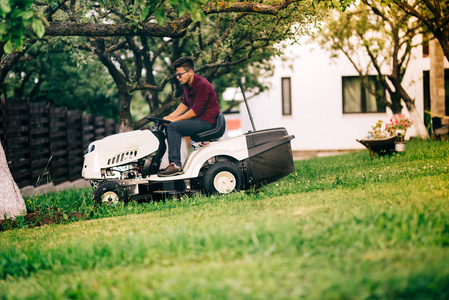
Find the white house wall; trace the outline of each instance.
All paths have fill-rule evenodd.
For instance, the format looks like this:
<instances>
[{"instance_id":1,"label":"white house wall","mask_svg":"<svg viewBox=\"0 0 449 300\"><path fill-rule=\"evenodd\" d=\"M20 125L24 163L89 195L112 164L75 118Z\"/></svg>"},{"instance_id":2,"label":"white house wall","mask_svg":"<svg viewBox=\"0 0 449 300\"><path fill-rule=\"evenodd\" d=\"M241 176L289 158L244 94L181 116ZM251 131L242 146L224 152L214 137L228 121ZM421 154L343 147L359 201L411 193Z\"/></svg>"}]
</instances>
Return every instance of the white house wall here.
<instances>
[{"instance_id":1,"label":"white house wall","mask_svg":"<svg viewBox=\"0 0 449 300\"><path fill-rule=\"evenodd\" d=\"M274 59L275 73L273 77L265 79L271 86L270 90L251 99L249 104L257 130L276 127L284 127L296 137L292 142L293 151L314 150L341 150L360 149L365 148L355 140L363 138L375 123L379 120L386 122L390 119L391 113L387 108L387 113L349 114L342 114L342 76L359 76L347 59L343 55L337 60L331 61L328 54L317 46L305 43L301 45L290 46L286 51L283 58ZM422 79L423 69L428 69L428 59L422 59L421 49L416 49L416 60L412 61L407 72L404 86L412 98L415 98L418 109L423 112L423 84ZM281 77L291 77L292 116L282 116L282 100ZM240 108L243 133L251 129L251 124L247 116L245 107L242 103ZM413 130L409 130L408 136L414 135ZM294 68L288 68L289 63Z\"/></svg>"}]
</instances>

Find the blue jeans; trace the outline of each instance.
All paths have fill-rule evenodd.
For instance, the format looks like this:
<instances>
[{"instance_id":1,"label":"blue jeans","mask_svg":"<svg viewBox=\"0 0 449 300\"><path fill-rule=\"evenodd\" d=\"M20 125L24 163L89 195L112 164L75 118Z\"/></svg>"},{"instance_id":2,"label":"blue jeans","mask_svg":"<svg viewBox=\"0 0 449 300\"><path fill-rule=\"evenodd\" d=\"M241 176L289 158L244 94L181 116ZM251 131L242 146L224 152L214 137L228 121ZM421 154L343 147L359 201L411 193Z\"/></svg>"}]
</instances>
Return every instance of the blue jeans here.
<instances>
[{"instance_id":1,"label":"blue jeans","mask_svg":"<svg viewBox=\"0 0 449 300\"><path fill-rule=\"evenodd\" d=\"M173 122L167 125L166 131L168 146L168 152L169 162L177 165L178 166L182 166L181 159L180 151L181 145L181 136L191 136L200 132L206 131L212 129L215 125L203 120L195 119L189 119Z\"/></svg>"}]
</instances>

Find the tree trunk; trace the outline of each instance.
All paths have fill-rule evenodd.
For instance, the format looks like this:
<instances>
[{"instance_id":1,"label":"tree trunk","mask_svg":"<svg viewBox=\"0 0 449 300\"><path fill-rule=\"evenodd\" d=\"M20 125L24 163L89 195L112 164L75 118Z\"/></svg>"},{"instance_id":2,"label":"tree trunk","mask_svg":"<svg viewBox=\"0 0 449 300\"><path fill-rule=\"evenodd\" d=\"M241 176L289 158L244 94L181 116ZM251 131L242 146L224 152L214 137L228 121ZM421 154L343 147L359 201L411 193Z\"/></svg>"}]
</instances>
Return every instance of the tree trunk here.
<instances>
[{"instance_id":1,"label":"tree trunk","mask_svg":"<svg viewBox=\"0 0 449 300\"><path fill-rule=\"evenodd\" d=\"M390 93L391 105L390 107L393 113L395 114L399 114L401 113L403 108L401 103L402 99L402 97L397 93Z\"/></svg>"},{"instance_id":2,"label":"tree trunk","mask_svg":"<svg viewBox=\"0 0 449 300\"><path fill-rule=\"evenodd\" d=\"M396 92L395 94L400 96L404 102L414 123L416 133L418 137L424 139L428 139L429 135L426 128L422 118L414 103L414 100L410 98L408 94L402 86L398 80L397 82L393 76L389 76L390 81L391 81L395 88Z\"/></svg>"},{"instance_id":3,"label":"tree trunk","mask_svg":"<svg viewBox=\"0 0 449 300\"><path fill-rule=\"evenodd\" d=\"M122 87L118 86L119 95L120 115L120 119L119 132L125 132L134 130L133 126L133 122L130 109L131 107L132 94L125 88L127 87Z\"/></svg>"},{"instance_id":4,"label":"tree trunk","mask_svg":"<svg viewBox=\"0 0 449 300\"><path fill-rule=\"evenodd\" d=\"M429 135L423 121L419 112L414 104L415 103L407 103L406 101L406 105L410 115L414 123L415 128L417 136L420 138L424 139L428 139Z\"/></svg>"},{"instance_id":5,"label":"tree trunk","mask_svg":"<svg viewBox=\"0 0 449 300\"><path fill-rule=\"evenodd\" d=\"M5 153L2 145L0 148L0 209L0 220L7 218L12 218L26 213L26 208L25 203L18 187L13 178L9 169Z\"/></svg>"},{"instance_id":6,"label":"tree trunk","mask_svg":"<svg viewBox=\"0 0 449 300\"><path fill-rule=\"evenodd\" d=\"M449 34L446 32L442 32L442 33L435 36L438 40L440 44L444 54L447 60L449 61Z\"/></svg>"}]
</instances>

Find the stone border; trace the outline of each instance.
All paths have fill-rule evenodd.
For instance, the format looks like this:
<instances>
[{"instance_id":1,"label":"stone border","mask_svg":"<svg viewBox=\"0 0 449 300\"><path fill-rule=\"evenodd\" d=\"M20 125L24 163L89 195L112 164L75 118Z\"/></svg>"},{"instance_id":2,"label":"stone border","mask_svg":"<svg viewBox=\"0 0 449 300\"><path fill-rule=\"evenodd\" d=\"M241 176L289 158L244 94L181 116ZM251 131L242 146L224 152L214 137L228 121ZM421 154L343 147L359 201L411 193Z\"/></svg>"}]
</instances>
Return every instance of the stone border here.
<instances>
[{"instance_id":1,"label":"stone border","mask_svg":"<svg viewBox=\"0 0 449 300\"><path fill-rule=\"evenodd\" d=\"M79 179L72 182L68 181L58 185L55 185L51 182L47 184L37 187L31 186L27 186L21 189L22 197L29 197L33 195L38 195L59 192L63 190L73 189L77 189L90 187L89 181L84 179Z\"/></svg>"}]
</instances>

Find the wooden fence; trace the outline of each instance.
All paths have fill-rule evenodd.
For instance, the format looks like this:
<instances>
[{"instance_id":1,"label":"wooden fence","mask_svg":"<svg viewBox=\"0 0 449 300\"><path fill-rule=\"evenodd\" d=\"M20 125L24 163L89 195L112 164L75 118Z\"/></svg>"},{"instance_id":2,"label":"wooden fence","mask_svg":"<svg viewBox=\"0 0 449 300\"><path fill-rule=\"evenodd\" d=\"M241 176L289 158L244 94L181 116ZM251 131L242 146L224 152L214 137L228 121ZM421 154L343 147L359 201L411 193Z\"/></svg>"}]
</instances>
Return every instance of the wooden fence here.
<instances>
[{"instance_id":1,"label":"wooden fence","mask_svg":"<svg viewBox=\"0 0 449 300\"><path fill-rule=\"evenodd\" d=\"M56 184L81 178L81 174L84 152L90 142L118 132L118 126L114 120L107 120L103 117L55 107L48 107L43 103L31 103L22 99L1 99L0 108L0 139L4 149L10 170L19 188L30 185L36 186L50 182Z\"/></svg>"}]
</instances>

